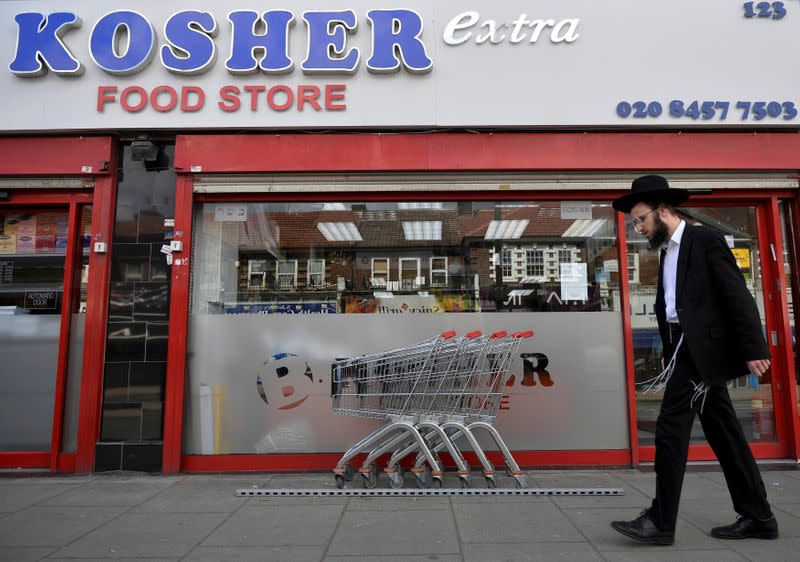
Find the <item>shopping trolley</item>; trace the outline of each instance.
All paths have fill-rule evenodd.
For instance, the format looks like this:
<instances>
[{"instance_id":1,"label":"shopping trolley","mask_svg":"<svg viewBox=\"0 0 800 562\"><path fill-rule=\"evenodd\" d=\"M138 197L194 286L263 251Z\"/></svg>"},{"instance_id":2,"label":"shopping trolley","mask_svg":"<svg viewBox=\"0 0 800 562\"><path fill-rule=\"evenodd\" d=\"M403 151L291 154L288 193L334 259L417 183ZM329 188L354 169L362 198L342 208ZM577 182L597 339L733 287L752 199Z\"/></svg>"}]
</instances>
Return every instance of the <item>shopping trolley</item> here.
<instances>
[{"instance_id":1,"label":"shopping trolley","mask_svg":"<svg viewBox=\"0 0 800 562\"><path fill-rule=\"evenodd\" d=\"M431 393L429 407L423 409L435 413L440 428L444 430L447 440L438 439L438 435L431 434L433 442L429 442L429 447L434 456L445 447L450 453L454 448L460 456L455 441L464 438L477 457L488 487L496 487L494 468L474 435L476 429L487 432L499 449L505 461L507 474L513 478L516 486L522 488L528 488L527 476L519 467L498 431L493 425L501 403L511 364L523 339L534 336L532 331L519 332L509 335L503 331L480 337L480 332L466 335L468 343L461 348L459 358L445 380L449 391ZM391 479L393 470L399 460L416 451L415 444L410 444L404 448L396 451L390 460L386 470ZM423 456L418 454L412 470L416 474L425 469ZM467 487L468 483L462 481L462 486Z\"/></svg>"},{"instance_id":2,"label":"shopping trolley","mask_svg":"<svg viewBox=\"0 0 800 562\"><path fill-rule=\"evenodd\" d=\"M375 487L377 480L377 459L387 451L395 450L385 470L393 487L401 487L404 480L398 461L416 451L417 458L413 469L419 487L441 486L444 470L437 452L447 449L456 464L462 487L470 487L469 467L453 440L464 437L479 457L487 480L493 484L493 469L472 433L477 427L489 431L502 451L510 472L520 487L526 486L524 476L492 424L498 410L512 359L522 338L533 336L532 332L521 332L508 336L504 331L483 337L478 330L458 339L451 331L415 344L382 353L338 360L332 366L332 399L334 414L384 419L386 423L360 440L347 451L334 469L337 486L341 487L356 474L348 460L365 451L367 455L359 471L367 488Z\"/></svg>"}]
</instances>

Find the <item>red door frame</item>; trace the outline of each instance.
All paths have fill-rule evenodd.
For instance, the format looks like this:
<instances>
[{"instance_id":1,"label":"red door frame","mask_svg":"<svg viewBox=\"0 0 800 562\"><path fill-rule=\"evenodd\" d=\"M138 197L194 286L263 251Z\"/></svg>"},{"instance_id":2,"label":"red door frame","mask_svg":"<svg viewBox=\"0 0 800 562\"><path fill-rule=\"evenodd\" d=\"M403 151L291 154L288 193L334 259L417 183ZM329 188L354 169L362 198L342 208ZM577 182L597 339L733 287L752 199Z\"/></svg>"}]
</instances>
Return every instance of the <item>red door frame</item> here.
<instances>
[{"instance_id":1,"label":"red door frame","mask_svg":"<svg viewBox=\"0 0 800 562\"><path fill-rule=\"evenodd\" d=\"M20 178L74 177L93 182L93 190L43 189L9 189L9 198L3 205L37 207L59 206L69 209L70 225L68 248L65 260L65 279L61 321L51 450L44 452L0 452L0 467L49 468L50 470L88 472L93 469L95 444L99 433L100 393L102 387L111 253L101 254L90 251L87 308L85 333L79 406L78 441L75 453L61 453L64 403L68 360L70 323L80 268L76 266L80 257L78 246L79 210L81 205L92 205L91 241L111 242L116 199L117 155L116 141L106 136L91 137L0 137L0 176Z\"/></svg>"},{"instance_id":2,"label":"red door frame","mask_svg":"<svg viewBox=\"0 0 800 562\"><path fill-rule=\"evenodd\" d=\"M182 267L173 267L164 438L164 473L174 473L183 470L267 470L313 469L331 466L327 455L224 456L220 457L182 456L183 410L189 294L189 263L193 201L225 199L221 196L192 196L193 174L347 172L457 172L576 171L634 173L649 171L787 171L787 177L796 177L800 166L800 135L785 133L632 133L580 132L576 133L526 133L332 134L178 135L176 144L175 169L179 176L175 224L176 238L183 241ZM623 326L626 344L625 357L629 392L628 403L631 449L624 451L568 451L522 452L519 461L525 465L583 465L637 464L646 458L636 440L632 350L628 348L631 334L626 276L621 276ZM415 199L440 199L460 196L475 199L520 198L613 198L621 193L592 191L582 193L505 191L493 193L408 194ZM698 197L698 201L790 198L797 200L796 190L767 193L739 190L722 195ZM321 201L332 196L339 200L354 198L397 199L398 193L350 193L335 195L316 194L306 197ZM785 444L794 444L793 454L797 459L798 426L784 421L780 431L787 431ZM618 215L619 253L620 263L627 263L622 217ZM237 195L236 200L264 200L264 194ZM753 447L756 454L772 455L774 451ZM774 236L775 217L770 213L771 228L770 237ZM296 194L273 199L299 198ZM789 453L779 446L778 456ZM796 404L787 410L794 412Z\"/></svg>"},{"instance_id":3,"label":"red door frame","mask_svg":"<svg viewBox=\"0 0 800 562\"><path fill-rule=\"evenodd\" d=\"M741 193L737 192L731 196L692 196L692 206L714 206L719 207L748 205L756 207L760 262L762 272L765 321L767 326L776 330L779 338L778 346L768 345L772 356L772 372L779 376L772 376L775 417L776 442L750 443L751 448L756 458L796 458L798 429L796 406L792 408L792 396L797 394L791 383L793 359L791 355L791 344L787 345L788 323L788 305L783 281L776 285L777 281L784 272L782 260L772 260L770 244L774 242L776 249L781 247L782 239L781 232L773 230L780 227L777 217L777 199L788 194L784 192L761 193L757 192ZM689 445L690 460L715 460L715 455L708 444ZM651 462L655 461L655 446L640 446L639 462Z\"/></svg>"},{"instance_id":4,"label":"red door frame","mask_svg":"<svg viewBox=\"0 0 800 562\"><path fill-rule=\"evenodd\" d=\"M796 238L789 243L790 259L790 266L794 266L794 275L792 275L793 313L794 313L795 335L794 349L800 349L800 305L800 279L798 273L800 269L800 240ZM791 221L793 233L800 233L800 198L786 200L787 206L791 207ZM789 391L790 397L796 405L798 401L798 385L800 381L796 379L792 385L792 376L790 372ZM795 459L800 460L800 430L796 430L795 435L795 451L799 453ZM796 428L800 423L800 410L793 421ZM800 364L795 363L795 377L799 368Z\"/></svg>"}]
</instances>

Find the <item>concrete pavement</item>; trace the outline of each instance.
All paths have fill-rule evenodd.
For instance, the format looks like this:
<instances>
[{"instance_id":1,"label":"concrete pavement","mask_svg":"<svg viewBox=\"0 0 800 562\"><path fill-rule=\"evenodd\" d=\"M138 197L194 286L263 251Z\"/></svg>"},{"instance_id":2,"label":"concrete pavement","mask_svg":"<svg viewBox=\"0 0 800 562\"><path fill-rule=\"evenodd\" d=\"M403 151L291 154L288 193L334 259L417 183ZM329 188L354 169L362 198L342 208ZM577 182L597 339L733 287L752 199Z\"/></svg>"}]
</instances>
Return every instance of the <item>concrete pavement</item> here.
<instances>
[{"instance_id":1,"label":"concrete pavement","mask_svg":"<svg viewBox=\"0 0 800 562\"><path fill-rule=\"evenodd\" d=\"M532 482L543 488L624 488L624 496L466 496L387 498L343 497L236 497L239 488L334 488L332 474L245 474L152 476L129 472L78 476L0 477L0 560L16 561L39 560L242 560L419 561L538 560L611 561L640 560L786 561L800 559L800 470L770 470L762 473L782 532L779 540L720 541L707 534L712 526L730 523L736 518L720 471L689 472L686 477L675 546L658 547L636 544L609 528L610 520L634 518L650 501L654 488L654 474L631 470L532 471ZM457 486L457 479L449 474L448 483ZM511 484L503 477L499 487Z\"/></svg>"}]
</instances>

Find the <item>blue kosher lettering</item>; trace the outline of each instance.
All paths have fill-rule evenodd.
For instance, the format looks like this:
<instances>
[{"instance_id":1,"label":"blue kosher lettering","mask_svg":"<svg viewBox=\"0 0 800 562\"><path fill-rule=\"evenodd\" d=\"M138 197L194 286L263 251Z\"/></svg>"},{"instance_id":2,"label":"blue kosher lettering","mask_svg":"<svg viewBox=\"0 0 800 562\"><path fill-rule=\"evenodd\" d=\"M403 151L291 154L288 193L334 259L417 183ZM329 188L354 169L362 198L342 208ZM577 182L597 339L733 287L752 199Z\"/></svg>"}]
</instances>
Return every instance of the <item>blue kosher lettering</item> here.
<instances>
[{"instance_id":1,"label":"blue kosher lettering","mask_svg":"<svg viewBox=\"0 0 800 562\"><path fill-rule=\"evenodd\" d=\"M356 72L360 61L360 51L356 48L352 48L345 55L346 33L354 34L357 28L356 14L351 10L345 11L305 11L301 17L306 22L308 42L307 57L300 66L305 74L337 73L352 74Z\"/></svg>"},{"instance_id":2,"label":"blue kosher lettering","mask_svg":"<svg viewBox=\"0 0 800 562\"><path fill-rule=\"evenodd\" d=\"M368 71L374 73L390 73L399 71L401 66L405 67L408 72L420 74L430 72L433 66L433 61L428 57L425 46L421 39L423 28L423 22L421 16L416 12L410 10L396 9L394 10L370 10L367 14L368 20L373 29L372 38L372 54L367 63Z\"/></svg>"},{"instance_id":3,"label":"blue kosher lettering","mask_svg":"<svg viewBox=\"0 0 800 562\"><path fill-rule=\"evenodd\" d=\"M142 15L136 12L124 10L109 13L104 16L95 24L90 37L90 56L99 67L110 74L119 75L126 75L138 72L150 64L155 53L155 43L156 35L152 24ZM123 53L118 53L117 44L122 34L127 34L127 48L118 49Z\"/></svg>"},{"instance_id":4,"label":"blue kosher lettering","mask_svg":"<svg viewBox=\"0 0 800 562\"><path fill-rule=\"evenodd\" d=\"M63 43L61 36L71 29L80 27L81 21L77 14L70 12L55 12L47 16L41 13L30 12L17 14L15 20L18 26L18 32L15 59L9 64L9 70L17 76L26 77L42 76L48 69L60 75L79 75L84 72L84 68Z\"/></svg>"},{"instance_id":5,"label":"blue kosher lettering","mask_svg":"<svg viewBox=\"0 0 800 562\"><path fill-rule=\"evenodd\" d=\"M231 54L225 65L229 73L240 75L251 74L260 71L272 74L292 72L294 64L288 53L288 32L294 21L294 13L284 10L274 10L265 12L262 20L256 11L241 10L228 13L228 19L232 25ZM266 31L262 34L256 34L256 26L261 22L266 23Z\"/></svg>"},{"instance_id":6,"label":"blue kosher lettering","mask_svg":"<svg viewBox=\"0 0 800 562\"><path fill-rule=\"evenodd\" d=\"M194 11L183 11L175 14L166 22L164 29L164 36L169 45L162 46L160 53L162 65L168 70L177 74L190 75L201 74L214 65L217 55L216 46L213 39L216 35L218 30L217 24L212 14L208 12Z\"/></svg>"}]
</instances>

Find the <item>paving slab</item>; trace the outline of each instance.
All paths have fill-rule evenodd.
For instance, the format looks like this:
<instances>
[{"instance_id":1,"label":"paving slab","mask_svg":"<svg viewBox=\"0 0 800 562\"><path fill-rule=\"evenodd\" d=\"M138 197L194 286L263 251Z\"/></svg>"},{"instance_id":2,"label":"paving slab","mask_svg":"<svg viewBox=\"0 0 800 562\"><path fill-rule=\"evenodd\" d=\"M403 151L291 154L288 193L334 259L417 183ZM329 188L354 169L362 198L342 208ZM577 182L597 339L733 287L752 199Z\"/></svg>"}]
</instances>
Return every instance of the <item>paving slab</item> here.
<instances>
[{"instance_id":1,"label":"paving slab","mask_svg":"<svg viewBox=\"0 0 800 562\"><path fill-rule=\"evenodd\" d=\"M345 505L311 505L297 506L289 505L273 506L267 505L259 506L247 505L232 515L202 542L202 547L223 546L318 546L328 544Z\"/></svg>"},{"instance_id":2,"label":"paving slab","mask_svg":"<svg viewBox=\"0 0 800 562\"><path fill-rule=\"evenodd\" d=\"M680 508L680 517L690 522L702 531L709 532L714 527L731 524L736 520L737 516L730 501L726 502L718 500L692 500L683 502ZM778 521L781 537L800 537L800 518L794 516L781 510L779 506L772 507Z\"/></svg>"},{"instance_id":3,"label":"paving slab","mask_svg":"<svg viewBox=\"0 0 800 562\"><path fill-rule=\"evenodd\" d=\"M453 506L462 542L520 542L525 543L541 541L546 542L584 541L584 537L556 505L552 503L531 502L527 503L504 503L487 502L483 504L467 503L457 504Z\"/></svg>"},{"instance_id":4,"label":"paving slab","mask_svg":"<svg viewBox=\"0 0 800 562\"><path fill-rule=\"evenodd\" d=\"M33 481L27 480L14 485L8 485L0 486L0 513L8 513L15 512L38 503L49 498L68 492L80 486L74 485L52 483L45 481Z\"/></svg>"},{"instance_id":5,"label":"paving slab","mask_svg":"<svg viewBox=\"0 0 800 562\"><path fill-rule=\"evenodd\" d=\"M335 496L331 497L321 496L260 496L258 497L247 498L247 507L266 507L289 506L301 507L326 506L345 506L350 498L343 496Z\"/></svg>"},{"instance_id":6,"label":"paving slab","mask_svg":"<svg viewBox=\"0 0 800 562\"><path fill-rule=\"evenodd\" d=\"M463 545L464 562L484 562L488 560L501 560L511 562L581 562L602 561L605 559L588 543L548 543L536 542L534 543L468 543Z\"/></svg>"},{"instance_id":7,"label":"paving slab","mask_svg":"<svg viewBox=\"0 0 800 562\"><path fill-rule=\"evenodd\" d=\"M3 518L0 522L0 546L62 546L71 542L98 527L114 519L124 512L125 508L51 507L30 507Z\"/></svg>"},{"instance_id":8,"label":"paving slab","mask_svg":"<svg viewBox=\"0 0 800 562\"><path fill-rule=\"evenodd\" d=\"M46 562L88 562L86 561L95 562L117 562L121 561L140 562L144 560L147 562L179 562L183 557L169 558L155 558L149 557L145 559L138 557L117 557L109 558L99 557L101 558L93 557L91 558L46 558Z\"/></svg>"},{"instance_id":9,"label":"paving slab","mask_svg":"<svg viewBox=\"0 0 800 562\"><path fill-rule=\"evenodd\" d=\"M56 548L22 547L0 547L0 560L6 561L21 562L37 561L43 559L57 550Z\"/></svg>"},{"instance_id":10,"label":"paving slab","mask_svg":"<svg viewBox=\"0 0 800 562\"><path fill-rule=\"evenodd\" d=\"M224 473L220 474L214 473L192 473L192 474L183 474L180 483L209 483L218 484L227 483L238 488L245 487L261 487L267 482L272 479L273 475L262 473Z\"/></svg>"},{"instance_id":11,"label":"paving slab","mask_svg":"<svg viewBox=\"0 0 800 562\"><path fill-rule=\"evenodd\" d=\"M184 514L160 513L127 513L76 540L56 553L54 557L71 558L95 558L100 557L117 558L182 557L189 553L194 547L226 518L227 514L206 513Z\"/></svg>"},{"instance_id":12,"label":"paving slab","mask_svg":"<svg viewBox=\"0 0 800 562\"><path fill-rule=\"evenodd\" d=\"M645 559L649 562L674 562L675 560L721 562L746 562L750 560L731 550L696 550L666 551L654 546L640 545L642 547L632 550L617 552L603 552L604 559L609 562L640 562Z\"/></svg>"},{"instance_id":13,"label":"paving slab","mask_svg":"<svg viewBox=\"0 0 800 562\"><path fill-rule=\"evenodd\" d=\"M430 509L422 511L418 510L404 511L374 511L358 510L345 512L333 538L327 556L359 555L363 556L412 555L424 555L460 554L459 543L451 510Z\"/></svg>"},{"instance_id":14,"label":"paving slab","mask_svg":"<svg viewBox=\"0 0 800 562\"><path fill-rule=\"evenodd\" d=\"M97 481L88 483L40 502L41 506L58 507L132 507L140 504L173 485L171 481L160 482L156 480L136 481L125 480L127 481Z\"/></svg>"},{"instance_id":15,"label":"paving slab","mask_svg":"<svg viewBox=\"0 0 800 562\"><path fill-rule=\"evenodd\" d=\"M797 478L794 472L786 471L770 471L761 473L766 488L768 499L771 503L793 503L795 498L800 495L800 479ZM722 486L726 486L724 476L721 472L706 473L703 477Z\"/></svg>"},{"instance_id":16,"label":"paving slab","mask_svg":"<svg viewBox=\"0 0 800 562\"><path fill-rule=\"evenodd\" d=\"M317 562L321 560L325 549L321 546L292 547L288 546L263 546L261 547L199 547L193 550L184 560L188 562L218 562L222 560L233 562L262 562L266 560L273 562Z\"/></svg>"},{"instance_id":17,"label":"paving slab","mask_svg":"<svg viewBox=\"0 0 800 562\"><path fill-rule=\"evenodd\" d=\"M773 505L774 510L794 517L800 517L800 503L782 503L779 505ZM794 500L800 500L800 497L795 497Z\"/></svg>"},{"instance_id":18,"label":"paving slab","mask_svg":"<svg viewBox=\"0 0 800 562\"><path fill-rule=\"evenodd\" d=\"M614 520L629 520L638 516L638 512L628 512L611 509L564 509L564 514L580 531L584 537L602 553L640 549L644 546L655 547L629 539L611 528L610 523ZM720 543L688 522L679 518L676 531L676 543L672 546L659 546L658 549L673 550L720 550Z\"/></svg>"},{"instance_id":19,"label":"paving slab","mask_svg":"<svg viewBox=\"0 0 800 562\"><path fill-rule=\"evenodd\" d=\"M753 539L734 541L726 541L726 546L749 560L760 562L785 562L794 560L798 560L798 552L800 552L800 539L796 538L784 538L782 537L776 540L763 540Z\"/></svg>"},{"instance_id":20,"label":"paving slab","mask_svg":"<svg viewBox=\"0 0 800 562\"><path fill-rule=\"evenodd\" d=\"M48 472L39 476L12 477L7 474L0 474L0 487L8 485L12 486L28 484L71 484L76 485L86 483L95 479L95 475L90 474L82 475L52 475Z\"/></svg>"},{"instance_id":21,"label":"paving slab","mask_svg":"<svg viewBox=\"0 0 800 562\"><path fill-rule=\"evenodd\" d=\"M305 489L337 489L333 472L321 474L276 474L266 482L262 487L271 489L280 488ZM357 474L352 482L347 483L347 488L363 488L361 477ZM384 487L388 486L388 482L384 476L379 487Z\"/></svg>"},{"instance_id":22,"label":"paving slab","mask_svg":"<svg viewBox=\"0 0 800 562\"><path fill-rule=\"evenodd\" d=\"M377 511L395 511L399 510L406 511L435 509L433 510L450 510L450 499L447 497L354 497L349 500L348 511L358 510Z\"/></svg>"},{"instance_id":23,"label":"paving slab","mask_svg":"<svg viewBox=\"0 0 800 562\"><path fill-rule=\"evenodd\" d=\"M247 498L235 496L236 486L229 482L221 483L202 483L181 481L164 490L135 508L133 512L212 513L230 513L241 507L247 503Z\"/></svg>"},{"instance_id":24,"label":"paving slab","mask_svg":"<svg viewBox=\"0 0 800 562\"><path fill-rule=\"evenodd\" d=\"M462 558L457 554L428 554L430 555L408 556L391 556L387 555L377 556L325 556L325 562L417 562L429 562L436 559L436 562L461 562Z\"/></svg>"}]
</instances>

